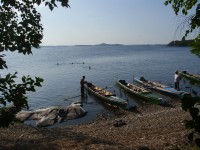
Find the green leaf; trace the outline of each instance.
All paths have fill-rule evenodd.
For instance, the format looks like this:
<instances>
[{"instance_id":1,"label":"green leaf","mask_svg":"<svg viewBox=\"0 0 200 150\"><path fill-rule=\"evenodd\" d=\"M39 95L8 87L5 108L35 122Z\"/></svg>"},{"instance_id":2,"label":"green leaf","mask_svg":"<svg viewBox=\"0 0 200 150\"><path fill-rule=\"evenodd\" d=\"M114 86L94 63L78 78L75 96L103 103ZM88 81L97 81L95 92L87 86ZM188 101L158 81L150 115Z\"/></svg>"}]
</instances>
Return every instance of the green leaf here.
<instances>
[{"instance_id":1,"label":"green leaf","mask_svg":"<svg viewBox=\"0 0 200 150\"><path fill-rule=\"evenodd\" d=\"M22 78L23 83L25 83L26 79L24 75Z\"/></svg>"}]
</instances>

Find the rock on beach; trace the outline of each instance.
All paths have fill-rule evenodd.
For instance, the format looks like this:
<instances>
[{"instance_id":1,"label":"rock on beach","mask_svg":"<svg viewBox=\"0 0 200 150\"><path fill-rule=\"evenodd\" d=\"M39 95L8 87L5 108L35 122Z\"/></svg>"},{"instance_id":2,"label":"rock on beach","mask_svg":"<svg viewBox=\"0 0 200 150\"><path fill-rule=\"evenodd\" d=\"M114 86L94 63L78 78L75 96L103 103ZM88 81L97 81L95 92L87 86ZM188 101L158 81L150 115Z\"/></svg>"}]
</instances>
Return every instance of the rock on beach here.
<instances>
[{"instance_id":1,"label":"rock on beach","mask_svg":"<svg viewBox=\"0 0 200 150\"><path fill-rule=\"evenodd\" d=\"M83 108L80 103L72 103L72 104L64 108L63 108L59 106L54 106L42 109L40 109L32 111L21 111L18 113L17 113L15 117L21 121L30 120L35 120L36 124L36 126L40 127L44 127L52 125L56 123L60 123L64 121L65 120L74 119L82 117L86 114L86 112Z\"/></svg>"}]
</instances>

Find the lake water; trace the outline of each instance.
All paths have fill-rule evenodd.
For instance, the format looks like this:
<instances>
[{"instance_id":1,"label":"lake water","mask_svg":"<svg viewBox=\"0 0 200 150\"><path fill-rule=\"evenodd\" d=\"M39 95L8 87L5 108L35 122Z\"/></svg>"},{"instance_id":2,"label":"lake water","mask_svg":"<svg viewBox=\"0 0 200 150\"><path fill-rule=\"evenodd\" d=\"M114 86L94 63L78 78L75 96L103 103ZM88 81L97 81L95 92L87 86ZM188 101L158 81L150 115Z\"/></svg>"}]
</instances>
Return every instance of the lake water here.
<instances>
[{"instance_id":1,"label":"lake water","mask_svg":"<svg viewBox=\"0 0 200 150\"><path fill-rule=\"evenodd\" d=\"M42 47L39 49L33 49L33 55L24 56L23 54L13 53L7 52L5 58L9 69L1 72L2 77L9 72L13 73L17 70L19 78L23 75L31 75L32 77L37 76L44 78L43 87L37 88L37 92L28 94L30 109L35 109L42 108L54 105L68 105L73 101L80 101L80 97L74 98L67 100L65 99L80 95L80 80L84 74L87 81L91 82L100 87L105 87L112 92L114 91L119 97L120 93L118 89L115 85L115 78L120 79L124 79L130 82L133 82L133 76L143 76L147 79L157 81L169 85L173 85L174 76L175 70L186 70L191 73L200 74L200 58L196 57L195 55L191 54L188 47L168 47L164 45L135 45L131 46L56 46ZM94 97L89 96L87 101L84 105L84 107L88 112L87 116L82 118L77 122L85 122L85 120L91 120L95 118L98 113L105 111L105 107L98 102ZM134 100L129 98L132 104L139 105ZM69 124L74 122L72 120Z\"/></svg>"}]
</instances>

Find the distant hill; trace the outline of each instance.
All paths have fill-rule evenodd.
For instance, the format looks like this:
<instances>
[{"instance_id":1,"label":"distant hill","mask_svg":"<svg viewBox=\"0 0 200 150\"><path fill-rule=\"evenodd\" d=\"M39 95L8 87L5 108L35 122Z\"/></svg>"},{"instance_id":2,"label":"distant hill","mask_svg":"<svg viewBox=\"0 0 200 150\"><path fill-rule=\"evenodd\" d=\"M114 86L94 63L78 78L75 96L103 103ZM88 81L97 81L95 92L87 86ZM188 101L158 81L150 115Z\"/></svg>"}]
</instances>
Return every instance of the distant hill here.
<instances>
[{"instance_id":1,"label":"distant hill","mask_svg":"<svg viewBox=\"0 0 200 150\"><path fill-rule=\"evenodd\" d=\"M177 41L172 41L166 46L178 46L182 47L183 46L184 47L191 46L191 45L193 41L194 40L184 40L180 41L176 40Z\"/></svg>"},{"instance_id":2,"label":"distant hill","mask_svg":"<svg viewBox=\"0 0 200 150\"><path fill-rule=\"evenodd\" d=\"M74 45L77 46L123 46L123 44L112 44L100 43L102 44L90 45Z\"/></svg>"},{"instance_id":3,"label":"distant hill","mask_svg":"<svg viewBox=\"0 0 200 150\"><path fill-rule=\"evenodd\" d=\"M95 46L123 46L123 44L112 44L100 43L102 44L98 44Z\"/></svg>"}]
</instances>

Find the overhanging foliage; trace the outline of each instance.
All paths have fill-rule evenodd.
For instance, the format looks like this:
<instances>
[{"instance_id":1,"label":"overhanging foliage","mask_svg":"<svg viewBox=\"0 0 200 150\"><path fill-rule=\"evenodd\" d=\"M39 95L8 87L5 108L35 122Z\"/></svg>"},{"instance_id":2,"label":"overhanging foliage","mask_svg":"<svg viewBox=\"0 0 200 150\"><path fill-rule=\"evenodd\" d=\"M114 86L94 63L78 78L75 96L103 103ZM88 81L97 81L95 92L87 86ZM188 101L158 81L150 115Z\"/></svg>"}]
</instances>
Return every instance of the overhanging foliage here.
<instances>
[{"instance_id":1,"label":"overhanging foliage","mask_svg":"<svg viewBox=\"0 0 200 150\"><path fill-rule=\"evenodd\" d=\"M200 3L198 3L198 0L165 0L165 5L171 4L174 11L177 16L180 12L181 13L186 16L187 14L188 16L188 11L196 7L196 9L195 14L191 15L189 22L188 28L186 29L185 34L183 37L183 40L185 40L185 39L188 35L196 30L197 30L198 34L194 40L192 46L191 52L199 57L200 57L200 36L199 32L200 22Z\"/></svg>"},{"instance_id":2,"label":"overhanging foliage","mask_svg":"<svg viewBox=\"0 0 200 150\"><path fill-rule=\"evenodd\" d=\"M16 51L25 55L28 54L32 54L32 47L39 48L43 37L43 28L41 22L41 14L37 11L37 7L42 4L49 7L51 11L56 7L58 2L64 7L69 7L68 0L0 0L0 52L9 51L13 52ZM8 126L13 120L13 114L21 110L21 108L25 106L28 108L28 99L26 96L27 91L35 92L35 87L40 86L43 81L43 78L36 77L33 79L29 76L23 76L21 83L17 84L15 81L17 73L12 74L9 74L4 77L0 79L0 126ZM0 54L0 69L7 69L6 61L2 58L6 55ZM12 103L13 107L8 108L6 107L7 103Z\"/></svg>"}]
</instances>

